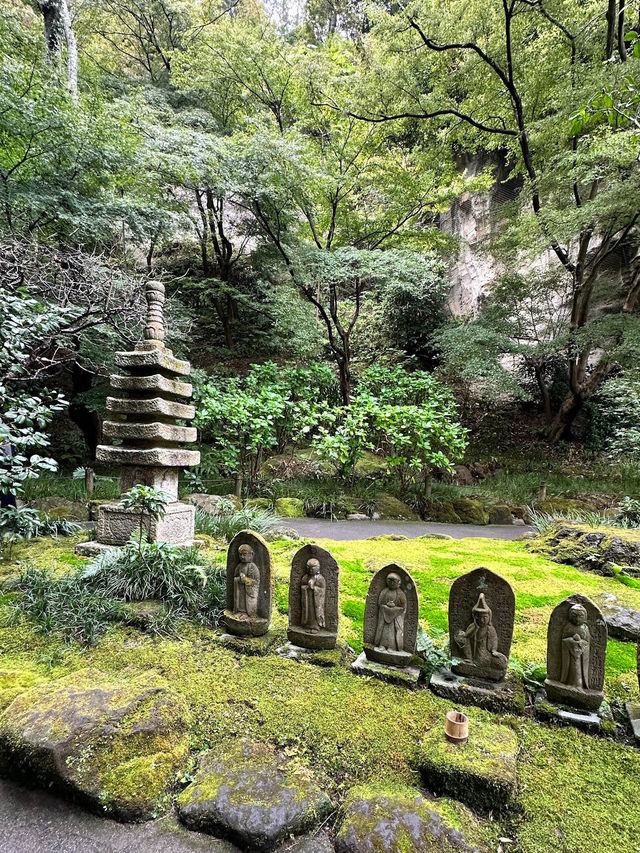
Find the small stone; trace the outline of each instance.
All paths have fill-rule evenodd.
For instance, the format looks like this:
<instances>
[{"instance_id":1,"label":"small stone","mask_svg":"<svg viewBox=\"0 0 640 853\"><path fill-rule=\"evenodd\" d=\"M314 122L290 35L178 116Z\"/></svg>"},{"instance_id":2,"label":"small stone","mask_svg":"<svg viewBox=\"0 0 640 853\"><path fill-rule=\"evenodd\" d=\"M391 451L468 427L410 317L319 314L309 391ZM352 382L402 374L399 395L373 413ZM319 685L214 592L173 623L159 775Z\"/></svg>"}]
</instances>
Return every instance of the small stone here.
<instances>
[{"instance_id":1,"label":"small stone","mask_svg":"<svg viewBox=\"0 0 640 853\"><path fill-rule=\"evenodd\" d=\"M282 755L266 744L242 740L203 754L194 781L178 796L178 811L181 821L190 829L228 838L244 850L267 851L272 850L289 836L309 832L330 813L332 806L328 795L313 779L309 770Z\"/></svg>"},{"instance_id":2,"label":"small stone","mask_svg":"<svg viewBox=\"0 0 640 853\"><path fill-rule=\"evenodd\" d=\"M343 810L342 822L336 837L335 846L337 853L405 853L409 851L436 853L478 853L479 848L468 843L461 831L451 827L447 821L451 811L434 799L428 799L417 790L409 788L393 789L372 789L367 787L353 789L347 797ZM468 824L475 820L469 816Z\"/></svg>"}]
</instances>

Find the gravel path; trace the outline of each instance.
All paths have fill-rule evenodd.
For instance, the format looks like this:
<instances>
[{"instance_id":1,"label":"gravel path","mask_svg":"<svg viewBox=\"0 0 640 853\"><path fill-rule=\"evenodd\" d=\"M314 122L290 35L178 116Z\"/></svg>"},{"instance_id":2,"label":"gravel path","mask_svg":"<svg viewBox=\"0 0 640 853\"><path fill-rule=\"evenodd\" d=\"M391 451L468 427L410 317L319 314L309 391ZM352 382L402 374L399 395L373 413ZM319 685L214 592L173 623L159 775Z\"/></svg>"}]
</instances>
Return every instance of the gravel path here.
<instances>
[{"instance_id":1,"label":"gravel path","mask_svg":"<svg viewBox=\"0 0 640 853\"><path fill-rule=\"evenodd\" d=\"M373 520L359 521L331 521L322 519L303 518L299 519L286 519L286 526L290 527L306 538L321 538L337 540L359 540L383 534L399 534L412 538L432 534L442 534L458 539L469 537L475 537L508 540L514 540L526 533L531 532L533 528L520 525L488 525L446 524L423 522L413 522Z\"/></svg>"}]
</instances>

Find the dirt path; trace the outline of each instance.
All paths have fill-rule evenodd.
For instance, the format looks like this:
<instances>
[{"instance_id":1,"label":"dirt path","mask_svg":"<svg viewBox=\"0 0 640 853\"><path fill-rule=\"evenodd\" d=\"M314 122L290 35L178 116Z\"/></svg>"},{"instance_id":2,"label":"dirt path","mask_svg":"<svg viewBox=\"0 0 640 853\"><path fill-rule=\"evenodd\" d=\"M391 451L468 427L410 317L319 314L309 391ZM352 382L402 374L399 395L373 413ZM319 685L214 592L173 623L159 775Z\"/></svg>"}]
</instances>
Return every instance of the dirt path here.
<instances>
[{"instance_id":1,"label":"dirt path","mask_svg":"<svg viewBox=\"0 0 640 853\"><path fill-rule=\"evenodd\" d=\"M468 537L475 537L508 540L514 540L526 533L531 532L532 528L520 525L489 525L445 524L425 522L413 522L373 520L359 521L331 521L322 519L303 518L299 519L287 519L285 523L306 538L322 538L338 540L358 540L385 534L398 534L413 538L430 534L438 534L450 536L457 539Z\"/></svg>"}]
</instances>

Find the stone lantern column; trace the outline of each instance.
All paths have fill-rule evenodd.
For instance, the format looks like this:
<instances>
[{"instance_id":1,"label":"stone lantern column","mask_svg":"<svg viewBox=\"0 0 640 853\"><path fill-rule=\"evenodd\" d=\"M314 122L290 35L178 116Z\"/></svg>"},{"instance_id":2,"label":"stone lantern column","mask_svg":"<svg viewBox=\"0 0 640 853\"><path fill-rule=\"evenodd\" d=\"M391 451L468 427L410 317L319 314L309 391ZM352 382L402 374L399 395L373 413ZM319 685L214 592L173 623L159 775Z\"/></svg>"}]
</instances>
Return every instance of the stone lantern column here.
<instances>
[{"instance_id":1,"label":"stone lantern column","mask_svg":"<svg viewBox=\"0 0 640 853\"><path fill-rule=\"evenodd\" d=\"M186 380L190 373L190 362L177 359L164 344L165 332L163 305L165 298L164 285L156 280L146 284L147 317L143 340L130 352L116 352L115 361L120 373L110 376L110 385L116 395L107 397L108 418L103 425L103 437L111 442L97 446L97 462L120 467L122 493L137 484L147 485L163 491L170 499L164 520L147 519L147 529L150 539L188 545L193 542L195 507L178 502L178 481L180 468L200 464L200 452L183 449L182 444L196 440L196 429L185 424L195 416L195 408L189 404L193 388ZM97 542L85 543L87 551L125 544L139 524L139 515L117 503L107 503L98 507Z\"/></svg>"}]
</instances>

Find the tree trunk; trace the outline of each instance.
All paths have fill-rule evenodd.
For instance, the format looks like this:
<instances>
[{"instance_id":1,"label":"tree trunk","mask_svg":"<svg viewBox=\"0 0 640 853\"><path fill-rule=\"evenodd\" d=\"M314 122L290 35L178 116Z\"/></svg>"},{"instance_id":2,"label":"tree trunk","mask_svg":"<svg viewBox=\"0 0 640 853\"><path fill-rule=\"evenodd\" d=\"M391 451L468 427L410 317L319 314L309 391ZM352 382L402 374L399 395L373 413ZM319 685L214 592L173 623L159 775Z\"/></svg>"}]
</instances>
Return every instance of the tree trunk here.
<instances>
[{"instance_id":1,"label":"tree trunk","mask_svg":"<svg viewBox=\"0 0 640 853\"><path fill-rule=\"evenodd\" d=\"M339 382L343 404L346 406L350 404L351 394L351 378L349 361L343 358L338 360L339 378Z\"/></svg>"},{"instance_id":2,"label":"tree trunk","mask_svg":"<svg viewBox=\"0 0 640 853\"><path fill-rule=\"evenodd\" d=\"M56 62L59 58L62 47L63 37L67 50L67 87L73 99L77 100L78 60L78 51L69 6L67 0L40 0L40 8L43 16L45 40L50 57Z\"/></svg>"},{"instance_id":3,"label":"tree trunk","mask_svg":"<svg viewBox=\"0 0 640 853\"><path fill-rule=\"evenodd\" d=\"M235 481L235 486L234 493L237 498L241 500L242 499L243 481L244 478L242 468L237 471Z\"/></svg>"},{"instance_id":4,"label":"tree trunk","mask_svg":"<svg viewBox=\"0 0 640 853\"><path fill-rule=\"evenodd\" d=\"M552 444L556 443L569 435L572 424L580 411L585 401L581 396L577 396L573 391L569 391L549 426L546 433L548 441Z\"/></svg>"}]
</instances>

